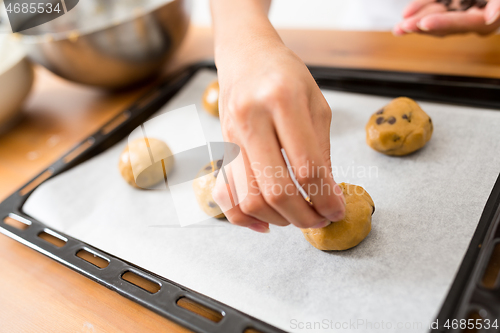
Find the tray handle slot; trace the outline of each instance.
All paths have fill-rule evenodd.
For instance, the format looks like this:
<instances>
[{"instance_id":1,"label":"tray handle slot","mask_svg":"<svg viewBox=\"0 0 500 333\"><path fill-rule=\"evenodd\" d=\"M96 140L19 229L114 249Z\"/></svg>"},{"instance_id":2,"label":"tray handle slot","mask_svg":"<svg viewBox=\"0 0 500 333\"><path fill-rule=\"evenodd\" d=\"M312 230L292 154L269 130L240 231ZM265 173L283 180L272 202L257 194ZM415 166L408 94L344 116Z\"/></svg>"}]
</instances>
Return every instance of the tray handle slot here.
<instances>
[{"instance_id":1,"label":"tray handle slot","mask_svg":"<svg viewBox=\"0 0 500 333\"><path fill-rule=\"evenodd\" d=\"M496 239L500 239L500 221L498 221L496 226L495 227L496 229L494 234L494 238Z\"/></svg>"},{"instance_id":2,"label":"tray handle slot","mask_svg":"<svg viewBox=\"0 0 500 333\"><path fill-rule=\"evenodd\" d=\"M113 131L115 129L120 125L130 118L131 114L129 111L127 111L120 114L112 120L102 128L101 133L102 135L106 135Z\"/></svg>"},{"instance_id":3,"label":"tray handle slot","mask_svg":"<svg viewBox=\"0 0 500 333\"><path fill-rule=\"evenodd\" d=\"M255 329L250 327L250 328L245 329L243 333L263 333L260 331Z\"/></svg>"},{"instance_id":4,"label":"tray handle slot","mask_svg":"<svg viewBox=\"0 0 500 333\"><path fill-rule=\"evenodd\" d=\"M224 313L207 307L187 297L184 296L179 298L176 302L178 306L195 314L207 319L215 323L220 322L224 316Z\"/></svg>"},{"instance_id":5,"label":"tray handle slot","mask_svg":"<svg viewBox=\"0 0 500 333\"><path fill-rule=\"evenodd\" d=\"M83 249L78 250L75 255L85 261L101 269L105 268L109 265L110 261L110 260L99 254L87 248L83 248Z\"/></svg>"},{"instance_id":6,"label":"tray handle slot","mask_svg":"<svg viewBox=\"0 0 500 333\"><path fill-rule=\"evenodd\" d=\"M45 228L43 231L38 234L38 237L51 244L59 248L63 247L66 243L67 243L68 239L64 237L49 229Z\"/></svg>"},{"instance_id":7,"label":"tray handle slot","mask_svg":"<svg viewBox=\"0 0 500 333\"><path fill-rule=\"evenodd\" d=\"M64 163L69 163L81 154L88 149L94 144L95 140L92 136L84 142L78 146L69 153L63 158Z\"/></svg>"},{"instance_id":8,"label":"tray handle slot","mask_svg":"<svg viewBox=\"0 0 500 333\"><path fill-rule=\"evenodd\" d=\"M161 89L155 89L154 91L148 94L142 98L138 101L136 106L138 109L142 109L146 108L149 104L156 100L162 93Z\"/></svg>"},{"instance_id":9,"label":"tray handle slot","mask_svg":"<svg viewBox=\"0 0 500 333\"><path fill-rule=\"evenodd\" d=\"M482 286L488 289L495 289L498 285L499 278L500 274L500 242L497 242L494 247L492 251L489 259L488 264L484 272L481 282Z\"/></svg>"},{"instance_id":10,"label":"tray handle slot","mask_svg":"<svg viewBox=\"0 0 500 333\"><path fill-rule=\"evenodd\" d=\"M464 330L462 330L462 332L467 333L472 333L481 332L481 330L477 324L478 322L483 323L485 317L481 315L481 312L484 312L484 310L471 310L468 315L467 322L471 321L473 323L472 328L468 327Z\"/></svg>"},{"instance_id":11,"label":"tray handle slot","mask_svg":"<svg viewBox=\"0 0 500 333\"><path fill-rule=\"evenodd\" d=\"M21 218L17 218L15 215L11 214L9 216L5 217L3 221L4 223L13 227L20 230L25 230L31 225L31 221Z\"/></svg>"},{"instance_id":12,"label":"tray handle slot","mask_svg":"<svg viewBox=\"0 0 500 333\"><path fill-rule=\"evenodd\" d=\"M27 185L23 188L19 192L21 196L24 196L30 192L43 182L49 178L55 172L51 169L47 169L46 171L41 174Z\"/></svg>"},{"instance_id":13,"label":"tray handle slot","mask_svg":"<svg viewBox=\"0 0 500 333\"><path fill-rule=\"evenodd\" d=\"M161 290L161 284L146 277L141 274L141 275L127 269L121 276L121 280L122 279L135 286L151 294L155 294Z\"/></svg>"}]
</instances>

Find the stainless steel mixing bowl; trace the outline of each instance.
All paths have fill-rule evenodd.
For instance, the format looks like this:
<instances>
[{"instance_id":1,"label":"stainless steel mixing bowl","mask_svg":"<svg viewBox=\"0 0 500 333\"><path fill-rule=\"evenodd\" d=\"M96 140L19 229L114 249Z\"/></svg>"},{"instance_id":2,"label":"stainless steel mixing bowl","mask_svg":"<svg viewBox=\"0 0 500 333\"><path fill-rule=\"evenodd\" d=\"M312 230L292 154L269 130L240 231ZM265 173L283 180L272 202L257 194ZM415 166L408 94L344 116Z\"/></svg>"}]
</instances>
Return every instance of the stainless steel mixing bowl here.
<instances>
[{"instance_id":1,"label":"stainless steel mixing bowl","mask_svg":"<svg viewBox=\"0 0 500 333\"><path fill-rule=\"evenodd\" d=\"M189 0L82 0L76 7L59 18L36 27L22 31L21 38L26 46L30 58L61 77L84 84L113 89L125 87L146 79L160 72L162 67L179 47L186 33L189 23Z\"/></svg>"}]
</instances>

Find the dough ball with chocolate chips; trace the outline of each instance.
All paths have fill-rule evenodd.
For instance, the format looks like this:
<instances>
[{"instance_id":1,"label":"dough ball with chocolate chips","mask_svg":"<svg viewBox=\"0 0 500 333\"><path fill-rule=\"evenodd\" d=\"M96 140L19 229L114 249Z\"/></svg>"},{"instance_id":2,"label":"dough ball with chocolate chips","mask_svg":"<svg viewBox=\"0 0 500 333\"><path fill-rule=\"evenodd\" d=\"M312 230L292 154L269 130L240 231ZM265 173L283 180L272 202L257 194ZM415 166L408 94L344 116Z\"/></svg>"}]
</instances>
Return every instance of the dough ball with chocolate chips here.
<instances>
[{"instance_id":1,"label":"dough ball with chocolate chips","mask_svg":"<svg viewBox=\"0 0 500 333\"><path fill-rule=\"evenodd\" d=\"M195 179L193 182L193 188L195 196L201 209L208 215L217 218L221 218L225 217L225 216L220 208L215 202L212 196L212 191L216 184L217 176L222 165L223 160L218 160L209 163L204 166L197 174Z\"/></svg>"},{"instance_id":2,"label":"dough ball with chocolate chips","mask_svg":"<svg viewBox=\"0 0 500 333\"><path fill-rule=\"evenodd\" d=\"M217 80L209 84L205 90L202 97L202 101L204 109L210 114L217 117L219 116L219 84Z\"/></svg>"},{"instance_id":3,"label":"dough ball with chocolate chips","mask_svg":"<svg viewBox=\"0 0 500 333\"><path fill-rule=\"evenodd\" d=\"M124 180L132 186L137 188L148 189L165 180L165 175L171 171L174 161L172 153L167 144L159 139L151 138L146 139L141 138L130 142L120 155L119 162L119 170ZM153 161L151 158L153 155Z\"/></svg>"},{"instance_id":4,"label":"dough ball with chocolate chips","mask_svg":"<svg viewBox=\"0 0 500 333\"><path fill-rule=\"evenodd\" d=\"M414 100L405 97L401 97L395 99L390 103L372 115L366 126L366 141L369 146L375 150L384 154L394 156L401 156L409 154L422 148L431 138L433 131L433 126L431 118L426 114Z\"/></svg>"},{"instance_id":5,"label":"dough ball with chocolate chips","mask_svg":"<svg viewBox=\"0 0 500 333\"><path fill-rule=\"evenodd\" d=\"M343 220L336 222L332 222L329 226L318 229L302 229L302 232L309 243L317 249L325 251L339 251L349 249L357 245L368 236L372 227L372 215L375 211L375 205L369 194L362 187L345 183L338 184L344 193L346 204L345 216Z\"/></svg>"},{"instance_id":6,"label":"dough ball with chocolate chips","mask_svg":"<svg viewBox=\"0 0 500 333\"><path fill-rule=\"evenodd\" d=\"M344 220L333 222L326 227L318 229L301 229L305 237L314 247L320 250L347 250L359 244L370 233L372 216L375 210L375 206L373 200L363 187L345 183L338 184L343 191L346 202L346 208Z\"/></svg>"}]
</instances>

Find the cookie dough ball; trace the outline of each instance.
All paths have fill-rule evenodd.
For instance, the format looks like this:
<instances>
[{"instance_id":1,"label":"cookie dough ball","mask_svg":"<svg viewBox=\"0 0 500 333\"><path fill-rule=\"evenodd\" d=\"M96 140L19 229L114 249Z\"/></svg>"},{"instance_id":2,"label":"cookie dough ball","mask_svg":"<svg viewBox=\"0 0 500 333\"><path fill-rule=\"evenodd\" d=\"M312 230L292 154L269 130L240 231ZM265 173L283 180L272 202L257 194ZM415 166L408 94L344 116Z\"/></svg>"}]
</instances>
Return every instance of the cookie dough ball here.
<instances>
[{"instance_id":1,"label":"cookie dough ball","mask_svg":"<svg viewBox=\"0 0 500 333\"><path fill-rule=\"evenodd\" d=\"M346 207L345 216L343 220L336 222L332 222L329 226L318 229L301 229L305 237L315 248L322 250L345 250L353 247L359 244L370 232L372 215L375 210L374 202L368 193L362 187L345 183L340 183L339 185L343 191L346 202Z\"/></svg>"},{"instance_id":2,"label":"cookie dough ball","mask_svg":"<svg viewBox=\"0 0 500 333\"><path fill-rule=\"evenodd\" d=\"M119 164L119 169L122 176L130 185L137 188L148 189L164 180L164 170L167 174L172 170L174 160L171 150L165 142L154 138L148 138L148 140L141 138L130 142L120 155ZM152 163L147 141L152 154L158 162ZM136 180L134 176L134 172L137 176Z\"/></svg>"},{"instance_id":3,"label":"cookie dough ball","mask_svg":"<svg viewBox=\"0 0 500 333\"><path fill-rule=\"evenodd\" d=\"M223 162L222 160L217 160L207 164L197 173L196 178L193 182L193 187L194 193L199 205L204 212L208 215L217 218L221 218L225 217L225 216L220 208L215 202L212 196L212 191L215 186L217 177L218 174Z\"/></svg>"},{"instance_id":4,"label":"cookie dough ball","mask_svg":"<svg viewBox=\"0 0 500 333\"><path fill-rule=\"evenodd\" d=\"M202 99L203 105L203 106L208 113L214 116L218 117L219 115L219 85L218 81L213 81L213 82L209 84L204 92Z\"/></svg>"},{"instance_id":5,"label":"cookie dough ball","mask_svg":"<svg viewBox=\"0 0 500 333\"><path fill-rule=\"evenodd\" d=\"M431 118L426 114L414 100L405 97L401 97L395 99L389 104L372 115L366 126L366 142L373 149L386 155L399 156L407 155L420 149L430 140L433 132L433 126Z\"/></svg>"}]
</instances>

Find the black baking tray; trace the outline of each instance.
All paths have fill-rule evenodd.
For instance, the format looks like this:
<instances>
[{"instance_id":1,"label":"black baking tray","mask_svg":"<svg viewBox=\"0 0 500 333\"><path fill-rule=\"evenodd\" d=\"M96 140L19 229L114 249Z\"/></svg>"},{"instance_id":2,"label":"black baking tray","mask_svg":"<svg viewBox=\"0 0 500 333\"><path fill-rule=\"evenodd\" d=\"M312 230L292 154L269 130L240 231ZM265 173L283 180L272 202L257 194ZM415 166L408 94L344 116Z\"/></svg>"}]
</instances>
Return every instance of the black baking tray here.
<instances>
[{"instance_id":1,"label":"black baking tray","mask_svg":"<svg viewBox=\"0 0 500 333\"><path fill-rule=\"evenodd\" d=\"M190 66L172 75L143 96L99 130L76 146L27 184L0 203L0 232L20 242L161 315L195 332L244 332L248 327L264 333L283 331L217 301L164 278L49 227L24 213L22 207L33 190L41 183L97 155L117 143L156 112L166 103L201 69L217 70L212 62L202 62ZM310 71L321 88L390 97L405 96L420 100L500 110L500 80L496 79L403 72L366 70L310 66ZM500 242L500 180L499 176L487 202L460 268L437 317L439 327L432 327L432 332L461 332L460 324L454 329L453 320L468 319L471 313L480 314L482 318L492 320L500 318L500 277L496 279L495 287L489 290L482 285L481 280L495 248ZM221 313L224 317L216 323L178 306L176 301L185 296L197 303ZM152 294L124 280L121 276L128 270L161 286L159 291ZM82 249L104 258L110 263L106 268L101 269L75 255ZM66 241L62 247L57 247L38 236L44 232ZM22 230L4 222L9 217L30 226ZM491 328L486 332L500 332L500 330Z\"/></svg>"}]
</instances>

